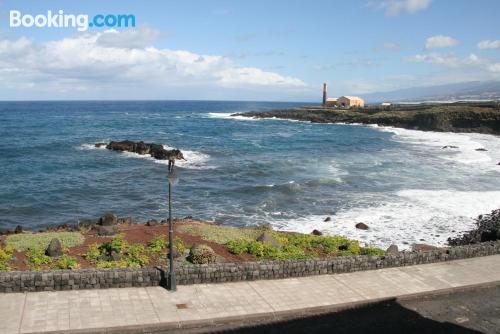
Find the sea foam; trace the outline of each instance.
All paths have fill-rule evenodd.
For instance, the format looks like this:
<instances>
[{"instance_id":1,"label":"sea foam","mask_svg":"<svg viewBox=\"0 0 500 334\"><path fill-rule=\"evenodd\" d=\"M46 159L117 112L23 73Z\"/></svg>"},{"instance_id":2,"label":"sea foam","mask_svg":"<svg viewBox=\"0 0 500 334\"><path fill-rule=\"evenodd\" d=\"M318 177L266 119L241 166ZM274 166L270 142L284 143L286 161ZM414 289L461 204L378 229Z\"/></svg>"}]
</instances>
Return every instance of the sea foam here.
<instances>
[{"instance_id":1,"label":"sea foam","mask_svg":"<svg viewBox=\"0 0 500 334\"><path fill-rule=\"evenodd\" d=\"M500 171L500 168L496 166L497 161L493 159L500 157L500 137L493 135L479 134L475 133L469 134L445 132L436 132L413 130L399 128L375 126L370 126L381 131L393 133L393 140L409 144L426 147L435 153L439 153L439 157L443 159L463 164L474 165L478 165L494 170ZM479 151L476 149L485 149L488 151Z\"/></svg>"},{"instance_id":2,"label":"sea foam","mask_svg":"<svg viewBox=\"0 0 500 334\"><path fill-rule=\"evenodd\" d=\"M324 222L326 215L313 215L292 220L275 220L272 225L281 230L309 233L315 228L329 235L344 235L350 238L357 239L364 243L385 248L392 244L396 244L403 249L409 248L414 243L423 243L440 246L445 246L448 237L457 235L474 227L474 218L481 214L487 213L500 207L500 191L468 191L408 189L396 192L393 199L379 202L374 199L373 205L361 205L339 210L332 216L330 222ZM355 223L362 222L369 226L368 230L360 230L355 228Z\"/></svg>"}]
</instances>

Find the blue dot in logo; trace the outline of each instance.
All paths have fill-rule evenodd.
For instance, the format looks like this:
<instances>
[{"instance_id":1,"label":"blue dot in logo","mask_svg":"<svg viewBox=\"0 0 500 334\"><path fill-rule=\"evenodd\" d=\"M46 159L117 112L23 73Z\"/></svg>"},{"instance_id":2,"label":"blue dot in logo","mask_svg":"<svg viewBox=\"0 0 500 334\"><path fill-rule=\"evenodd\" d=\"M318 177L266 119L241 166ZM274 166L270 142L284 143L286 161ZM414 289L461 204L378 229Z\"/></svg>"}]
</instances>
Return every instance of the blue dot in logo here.
<instances>
[{"instance_id":1,"label":"blue dot in logo","mask_svg":"<svg viewBox=\"0 0 500 334\"><path fill-rule=\"evenodd\" d=\"M89 27L93 27L94 25L92 22L88 24Z\"/></svg>"}]
</instances>

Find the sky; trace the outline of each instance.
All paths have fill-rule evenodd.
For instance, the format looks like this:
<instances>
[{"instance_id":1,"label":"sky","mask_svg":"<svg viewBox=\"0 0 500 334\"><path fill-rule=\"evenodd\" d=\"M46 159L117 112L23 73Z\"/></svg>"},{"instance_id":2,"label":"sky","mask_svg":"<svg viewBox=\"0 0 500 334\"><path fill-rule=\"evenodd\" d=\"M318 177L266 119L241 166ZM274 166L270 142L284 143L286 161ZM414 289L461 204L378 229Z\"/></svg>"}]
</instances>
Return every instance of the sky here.
<instances>
[{"instance_id":1,"label":"sky","mask_svg":"<svg viewBox=\"0 0 500 334\"><path fill-rule=\"evenodd\" d=\"M0 0L0 100L124 99L238 100L287 101L320 101L322 82L328 82L330 96L357 95L413 87L472 81L500 80L500 0L357 0L345 1L321 0L228 0L194 1L76 0L70 1ZM24 14L36 15L62 10L68 14L131 14L136 16L136 28L91 28L87 31L79 31L75 28L9 27L10 10L17 10Z\"/></svg>"}]
</instances>

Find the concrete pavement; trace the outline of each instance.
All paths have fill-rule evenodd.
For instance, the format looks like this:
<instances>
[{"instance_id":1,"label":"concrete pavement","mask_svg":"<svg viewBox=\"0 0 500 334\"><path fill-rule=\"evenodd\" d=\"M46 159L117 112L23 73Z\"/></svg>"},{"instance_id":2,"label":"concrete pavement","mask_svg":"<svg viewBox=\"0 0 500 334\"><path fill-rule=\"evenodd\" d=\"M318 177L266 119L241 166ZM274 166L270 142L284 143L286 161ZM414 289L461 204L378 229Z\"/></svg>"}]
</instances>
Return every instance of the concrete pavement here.
<instances>
[{"instance_id":1,"label":"concrete pavement","mask_svg":"<svg viewBox=\"0 0 500 334\"><path fill-rule=\"evenodd\" d=\"M500 255L438 263L333 275L326 275L276 280L182 286L178 286L178 292L172 293L160 287L22 293L0 294L0 333L25 333L70 332L79 333L98 332L115 333L138 332L144 333L177 328L187 328L241 320L242 322L265 321L306 313L346 308L390 298L432 293L450 289L500 282Z\"/></svg>"}]
</instances>

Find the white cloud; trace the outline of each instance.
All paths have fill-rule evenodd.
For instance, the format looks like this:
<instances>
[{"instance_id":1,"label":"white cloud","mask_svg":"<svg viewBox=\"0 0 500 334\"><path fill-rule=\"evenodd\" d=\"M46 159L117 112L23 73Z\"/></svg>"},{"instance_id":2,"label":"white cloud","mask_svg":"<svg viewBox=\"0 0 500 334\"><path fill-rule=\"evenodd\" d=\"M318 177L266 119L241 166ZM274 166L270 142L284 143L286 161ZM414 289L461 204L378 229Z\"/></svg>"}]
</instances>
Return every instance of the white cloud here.
<instances>
[{"instance_id":1,"label":"white cloud","mask_svg":"<svg viewBox=\"0 0 500 334\"><path fill-rule=\"evenodd\" d=\"M143 26L136 29L134 29L119 31L112 29L105 31L98 37L96 42L101 46L107 47L130 48L142 48L152 46L157 39L163 36L164 37L168 36L168 33L163 33L158 30L151 28L148 26Z\"/></svg>"},{"instance_id":2,"label":"white cloud","mask_svg":"<svg viewBox=\"0 0 500 334\"><path fill-rule=\"evenodd\" d=\"M316 71L328 71L334 68L334 66L330 64L315 64L311 67Z\"/></svg>"},{"instance_id":3,"label":"white cloud","mask_svg":"<svg viewBox=\"0 0 500 334\"><path fill-rule=\"evenodd\" d=\"M459 61L454 55L446 54L432 53L430 54L418 54L407 58L408 61L413 62L423 62L428 63L439 64L448 66L453 67L458 66L460 62Z\"/></svg>"},{"instance_id":4,"label":"white cloud","mask_svg":"<svg viewBox=\"0 0 500 334\"><path fill-rule=\"evenodd\" d=\"M495 63L488 66L489 71L497 73L500 73L500 63Z\"/></svg>"},{"instance_id":5,"label":"white cloud","mask_svg":"<svg viewBox=\"0 0 500 334\"><path fill-rule=\"evenodd\" d=\"M400 49L401 48L399 44L394 42L385 42L383 45L384 49L390 50L394 50L395 51Z\"/></svg>"},{"instance_id":6,"label":"white cloud","mask_svg":"<svg viewBox=\"0 0 500 334\"><path fill-rule=\"evenodd\" d=\"M432 0L382 0L384 1L373 3L375 2L371 2L370 5L380 9L384 9L387 16L397 16L402 12L406 12L412 14L416 13L427 8L431 4Z\"/></svg>"},{"instance_id":7,"label":"white cloud","mask_svg":"<svg viewBox=\"0 0 500 334\"><path fill-rule=\"evenodd\" d=\"M429 53L431 54L419 54L406 58L407 61L428 63L442 65L453 69L453 73L457 74L460 73L474 73L473 75L478 78L482 77L488 80L499 80L498 73L500 73L500 64L494 59L486 58L482 58L473 53L464 58L459 58L452 54Z\"/></svg>"},{"instance_id":8,"label":"white cloud","mask_svg":"<svg viewBox=\"0 0 500 334\"><path fill-rule=\"evenodd\" d=\"M495 41L489 40L483 40L478 43L477 46L480 49L493 49L500 48L500 40L493 40Z\"/></svg>"},{"instance_id":9,"label":"white cloud","mask_svg":"<svg viewBox=\"0 0 500 334\"><path fill-rule=\"evenodd\" d=\"M425 47L428 50L438 48L442 48L451 47L457 45L459 41L451 37L442 35L438 35L427 38L426 42Z\"/></svg>"},{"instance_id":10,"label":"white cloud","mask_svg":"<svg viewBox=\"0 0 500 334\"><path fill-rule=\"evenodd\" d=\"M215 91L228 88L233 89L260 91L267 92L270 88L282 91L304 88L306 84L300 79L253 67L241 67L228 58L217 55L205 55L183 50L160 49L151 45L159 35L157 31L147 28L142 28L137 31L109 31L79 34L68 38L37 44L25 38L14 40L0 40L0 91L7 89L19 93L24 89L58 95L63 93L80 91L105 93L119 91L123 94L145 92L153 90L161 92L189 87Z\"/></svg>"}]
</instances>

